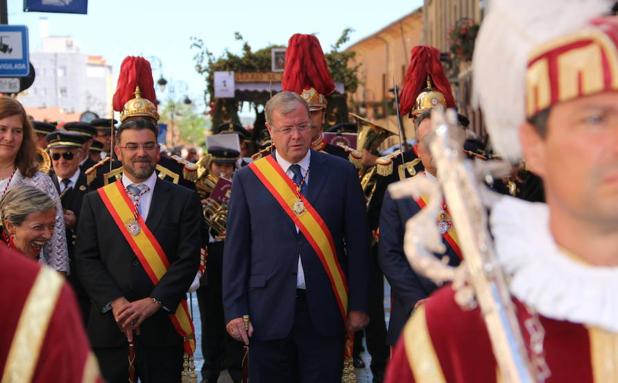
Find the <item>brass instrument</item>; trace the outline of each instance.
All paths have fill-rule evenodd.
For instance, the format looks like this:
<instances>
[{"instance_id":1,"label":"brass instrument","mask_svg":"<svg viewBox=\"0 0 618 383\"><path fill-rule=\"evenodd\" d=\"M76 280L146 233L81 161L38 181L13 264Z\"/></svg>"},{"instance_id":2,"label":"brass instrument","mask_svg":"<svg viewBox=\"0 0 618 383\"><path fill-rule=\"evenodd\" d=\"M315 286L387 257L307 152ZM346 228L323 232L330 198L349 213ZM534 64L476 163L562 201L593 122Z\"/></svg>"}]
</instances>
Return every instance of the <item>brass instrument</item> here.
<instances>
[{"instance_id":1,"label":"brass instrument","mask_svg":"<svg viewBox=\"0 0 618 383\"><path fill-rule=\"evenodd\" d=\"M210 172L210 165L212 158L210 154L205 154L197 163L197 176L195 180L196 189L203 206L203 215L210 228L219 236L224 236L226 228L228 212L228 206L209 198L220 178Z\"/></svg>"},{"instance_id":2,"label":"brass instrument","mask_svg":"<svg viewBox=\"0 0 618 383\"><path fill-rule=\"evenodd\" d=\"M37 148L37 150L38 170L48 175L51 169L51 159L49 155L45 150L41 148Z\"/></svg>"},{"instance_id":3,"label":"brass instrument","mask_svg":"<svg viewBox=\"0 0 618 383\"><path fill-rule=\"evenodd\" d=\"M377 159L376 164L367 167L360 161L363 156L363 151L370 153L376 152L378 148L387 138L396 134L370 120L353 113L348 113L358 121L357 149L350 153L352 162L360 169L359 175L362 189L366 198L368 205L371 200L376 189L376 184L378 172L377 169L378 162L381 158Z\"/></svg>"}]
</instances>

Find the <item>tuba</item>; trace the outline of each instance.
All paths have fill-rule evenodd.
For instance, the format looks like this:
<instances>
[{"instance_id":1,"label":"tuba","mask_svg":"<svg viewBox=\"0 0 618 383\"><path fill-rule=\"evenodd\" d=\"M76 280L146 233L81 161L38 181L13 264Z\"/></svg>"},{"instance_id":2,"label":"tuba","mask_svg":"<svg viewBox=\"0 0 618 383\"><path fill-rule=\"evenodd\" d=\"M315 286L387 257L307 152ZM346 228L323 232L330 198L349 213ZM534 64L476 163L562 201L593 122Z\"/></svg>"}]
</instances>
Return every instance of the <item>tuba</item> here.
<instances>
[{"instance_id":1,"label":"tuba","mask_svg":"<svg viewBox=\"0 0 618 383\"><path fill-rule=\"evenodd\" d=\"M37 148L37 152L38 170L48 175L51 169L51 159L49 155L45 150L41 148Z\"/></svg>"}]
</instances>

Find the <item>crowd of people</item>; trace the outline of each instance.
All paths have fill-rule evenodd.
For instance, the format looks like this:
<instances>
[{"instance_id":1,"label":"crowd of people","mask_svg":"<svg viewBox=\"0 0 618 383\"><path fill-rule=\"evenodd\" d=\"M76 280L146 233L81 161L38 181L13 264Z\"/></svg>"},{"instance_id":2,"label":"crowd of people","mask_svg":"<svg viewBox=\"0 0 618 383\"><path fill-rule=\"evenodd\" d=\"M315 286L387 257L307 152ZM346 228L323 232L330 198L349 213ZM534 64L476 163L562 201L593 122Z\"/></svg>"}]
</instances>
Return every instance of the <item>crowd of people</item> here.
<instances>
[{"instance_id":1,"label":"crowd of people","mask_svg":"<svg viewBox=\"0 0 618 383\"><path fill-rule=\"evenodd\" d=\"M362 362L359 349L366 343L374 382L488 382L501 381L608 382L617 380L616 334L618 321L613 289L617 282L618 178L618 20L610 15L612 1L592 0L584 10L576 0L546 3L545 7L530 8L531 1L495 0L481 27L474 57L474 85L496 155L514 161L524 160L529 173L512 189L507 179L482 180L494 192L487 226L474 229L491 233L497 264L506 274L512 330L507 337L489 315L485 301L466 294L475 281L492 278L490 271L467 269L463 282L443 285L434 275L416 270L408 263L406 224L431 203L425 195L399 199L389 193L392 184L410 178L435 183L444 177L435 153L434 108L458 108L436 48L415 46L400 95L400 112L414 121L415 144L382 156L375 144L354 149L324 142L323 129L328 97L335 87L316 36L295 34L289 40L281 91L270 98L263 110L270 144L249 159L243 129L228 121L208 138L204 155L188 149L185 158L163 152L157 140L158 116L150 64L142 57L127 57L122 65L113 105L120 118L54 125L30 120L18 99L0 96L0 216L1 220L0 285L6 293L0 299L0 363L3 382L173 382L197 380L193 352L202 347L201 381L215 383L226 369L234 382L349 382ZM442 243L441 264L462 270L472 258L470 237L458 238L457 215L443 200L435 223ZM456 151L473 160L491 158L479 140L466 140ZM202 331L201 344L197 342L186 293L197 291ZM384 278L391 286L390 321L385 323ZM464 137L469 119L459 114L450 127ZM504 65L511 67L510 79L504 79Z\"/></svg>"}]
</instances>

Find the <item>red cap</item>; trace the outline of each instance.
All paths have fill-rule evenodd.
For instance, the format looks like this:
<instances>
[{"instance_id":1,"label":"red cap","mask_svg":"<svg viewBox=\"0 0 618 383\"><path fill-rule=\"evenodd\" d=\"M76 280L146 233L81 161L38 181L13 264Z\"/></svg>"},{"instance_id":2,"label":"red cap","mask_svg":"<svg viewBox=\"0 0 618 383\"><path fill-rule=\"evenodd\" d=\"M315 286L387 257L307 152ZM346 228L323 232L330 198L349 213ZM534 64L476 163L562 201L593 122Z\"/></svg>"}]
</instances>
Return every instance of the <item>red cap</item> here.
<instances>
[{"instance_id":1,"label":"red cap","mask_svg":"<svg viewBox=\"0 0 618 383\"><path fill-rule=\"evenodd\" d=\"M141 57L128 56L123 61L121 65L116 91L113 97L113 106L114 110L119 112L123 111L123 106L130 100L135 98L136 87L140 87L141 97L149 100L155 105L157 105L156 95L154 87L154 82L152 74L152 70L149 62L145 58Z\"/></svg>"}]
</instances>

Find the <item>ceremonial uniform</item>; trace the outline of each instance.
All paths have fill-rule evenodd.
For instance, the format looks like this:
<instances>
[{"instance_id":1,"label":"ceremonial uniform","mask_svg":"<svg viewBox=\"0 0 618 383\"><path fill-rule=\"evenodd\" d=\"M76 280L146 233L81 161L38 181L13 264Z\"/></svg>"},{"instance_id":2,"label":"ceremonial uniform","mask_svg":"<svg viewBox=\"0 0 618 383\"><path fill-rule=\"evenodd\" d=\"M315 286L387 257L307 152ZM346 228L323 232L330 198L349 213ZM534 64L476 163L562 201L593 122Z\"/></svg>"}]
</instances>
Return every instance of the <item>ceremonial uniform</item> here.
<instances>
[{"instance_id":1,"label":"ceremonial uniform","mask_svg":"<svg viewBox=\"0 0 618 383\"><path fill-rule=\"evenodd\" d=\"M511 277L511 291L515 296L516 313L528 353L534 355L530 348L541 343L550 376L544 382L609 382L618 379L617 359L610 345L615 344L618 323L610 312L616 306L611 287L616 279L616 269L590 268L575 256L559 248L553 240L548 228L548 209L544 204L532 203L505 196L492 210L491 227L495 237L498 260ZM387 382L500 382L499 374L486 327L479 309L465 310L456 303L453 289L447 287L438 291L419 308L403 330L402 336L394 351L387 374ZM596 290L605 285L607 290Z\"/></svg>"},{"instance_id":2,"label":"ceremonial uniform","mask_svg":"<svg viewBox=\"0 0 618 383\"><path fill-rule=\"evenodd\" d=\"M513 381L579 382L612 382L618 380L618 355L615 351L618 337L618 313L615 295L617 253L614 242L618 220L614 179L618 137L616 129L615 106L618 99L618 18L609 16L613 1L589 1L584 8L576 1L547 1L540 6L532 0L512 1L494 0L481 26L475 46L473 83L494 148L499 155L514 161L524 156L528 168L542 177L548 203L532 203L505 196L484 201L490 210L489 222L477 230L489 231L468 241L466 263L480 266L466 268L465 279L439 290L415 312L405 328L387 372L387 382L503 382L508 377ZM493 243L480 240L485 234L492 237ZM471 195L473 204L481 199ZM568 182L561 176L569 172ZM503 76L507 67L510 76Z\"/></svg>"},{"instance_id":3,"label":"ceremonial uniform","mask_svg":"<svg viewBox=\"0 0 618 383\"><path fill-rule=\"evenodd\" d=\"M206 270L197 293L201 319L202 339L202 353L204 357L204 363L202 367L202 376L206 383L217 383L220 372L227 369L234 382L240 382L242 374L242 344L234 339L226 332L222 297L223 275L223 259L225 239L222 235L213 228L209 230L207 249L208 253ZM226 164L234 166L239 157L238 140L231 147L213 146L212 138L219 138L214 135L207 138L209 161L219 164ZM217 203L224 204L223 200ZM233 139L229 136L224 138ZM221 177L219 174L214 177Z\"/></svg>"},{"instance_id":4,"label":"ceremonial uniform","mask_svg":"<svg viewBox=\"0 0 618 383\"><path fill-rule=\"evenodd\" d=\"M9 382L63 382L70 383L102 381L96 359L90 349L81 321L72 291L64 282L62 277L52 270L28 259L16 251L11 250L2 244L0 248L0 289L4 292L0 297L0 365L1 380Z\"/></svg>"}]
</instances>

